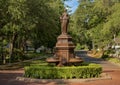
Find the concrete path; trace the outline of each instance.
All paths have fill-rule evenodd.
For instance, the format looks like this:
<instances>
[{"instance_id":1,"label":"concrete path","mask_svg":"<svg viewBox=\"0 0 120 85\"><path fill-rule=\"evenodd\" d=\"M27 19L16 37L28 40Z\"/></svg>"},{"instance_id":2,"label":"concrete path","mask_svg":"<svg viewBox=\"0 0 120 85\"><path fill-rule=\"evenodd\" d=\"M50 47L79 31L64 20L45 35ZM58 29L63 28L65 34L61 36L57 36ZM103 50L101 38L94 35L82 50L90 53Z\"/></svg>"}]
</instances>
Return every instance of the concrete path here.
<instances>
[{"instance_id":1,"label":"concrete path","mask_svg":"<svg viewBox=\"0 0 120 85\"><path fill-rule=\"evenodd\" d=\"M101 59L98 59L87 56L86 51L80 51L76 52L78 56L79 56L83 59L88 62L92 62L96 63L101 64L103 68L103 72L104 72L111 76L113 78L110 80L103 80L91 81L87 82L79 83L76 82L72 83L65 82L61 80L60 82L54 81L55 82L49 81L44 81L36 82L18 81L17 82L16 77L21 76L23 76L24 71L23 69L13 70L0 70L0 85L120 85L120 76L119 78L120 74L120 67L111 63L108 62Z\"/></svg>"}]
</instances>

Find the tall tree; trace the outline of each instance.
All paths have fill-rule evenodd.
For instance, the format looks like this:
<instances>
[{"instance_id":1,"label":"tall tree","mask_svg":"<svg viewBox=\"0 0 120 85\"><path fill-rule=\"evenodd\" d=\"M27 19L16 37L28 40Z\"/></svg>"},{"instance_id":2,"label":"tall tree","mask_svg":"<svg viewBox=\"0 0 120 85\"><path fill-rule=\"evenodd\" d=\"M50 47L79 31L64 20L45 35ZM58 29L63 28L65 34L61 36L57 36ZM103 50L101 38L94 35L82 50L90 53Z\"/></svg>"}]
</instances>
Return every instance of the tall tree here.
<instances>
[{"instance_id":1,"label":"tall tree","mask_svg":"<svg viewBox=\"0 0 120 85\"><path fill-rule=\"evenodd\" d=\"M60 33L59 16L61 12L61 10L58 10L64 7L63 2L62 2L59 0L53 2L53 0L32 0L0 0L0 33L1 37L4 37L4 39L7 43L9 48L9 53L10 61L11 63L11 60L15 59L15 55L16 56L20 53L18 52L14 53L12 52L19 51L24 52L24 50L26 43L27 40L31 41L34 47L36 48L42 45L48 46L49 47L53 47L54 43L55 45L56 36ZM0 41L3 42L3 41L4 40Z\"/></svg>"},{"instance_id":2,"label":"tall tree","mask_svg":"<svg viewBox=\"0 0 120 85\"><path fill-rule=\"evenodd\" d=\"M75 39L76 43L80 43L82 45L88 45L86 44L90 41L89 34L86 32L91 28L91 24L89 24L89 20L90 20L93 14L92 15L93 10L90 8L92 8L94 3L93 3L90 1L80 0L80 4L76 11L72 16L71 19L72 22L70 26L71 26L70 29L72 30L70 30L72 33L76 38Z\"/></svg>"},{"instance_id":3,"label":"tall tree","mask_svg":"<svg viewBox=\"0 0 120 85\"><path fill-rule=\"evenodd\" d=\"M120 19L118 18L119 12L117 9L119 2L118 0L95 0L91 2L91 0L79 0L80 2L80 4L78 8L74 14L73 13L72 19L71 28L73 31L73 32L71 31L73 35L77 35L76 36L77 43L78 41L81 45L83 44L87 44L89 47L90 43L92 43L94 48L96 46L99 47L104 47L112 41L113 37L114 34L118 35L119 33L119 26L119 22L116 20Z\"/></svg>"}]
</instances>

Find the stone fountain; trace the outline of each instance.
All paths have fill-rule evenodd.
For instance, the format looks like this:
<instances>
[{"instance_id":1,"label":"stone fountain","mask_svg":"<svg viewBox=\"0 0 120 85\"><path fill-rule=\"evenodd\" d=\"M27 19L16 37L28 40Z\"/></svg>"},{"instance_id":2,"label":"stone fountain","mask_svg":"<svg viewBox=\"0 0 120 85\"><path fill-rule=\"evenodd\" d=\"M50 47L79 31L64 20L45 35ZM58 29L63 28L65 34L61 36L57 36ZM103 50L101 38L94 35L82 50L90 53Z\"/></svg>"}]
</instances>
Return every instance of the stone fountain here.
<instances>
[{"instance_id":1,"label":"stone fountain","mask_svg":"<svg viewBox=\"0 0 120 85\"><path fill-rule=\"evenodd\" d=\"M72 37L71 36L67 34L67 30L69 22L69 17L66 9L65 9L61 17L60 16L61 26L61 33L62 31L61 35L58 36L57 41L55 48L55 52L54 57L48 58L45 60L49 63L56 63L57 66L62 66L71 65L75 63L79 63L83 61L80 57L75 56L74 51L75 46L72 41Z\"/></svg>"}]
</instances>

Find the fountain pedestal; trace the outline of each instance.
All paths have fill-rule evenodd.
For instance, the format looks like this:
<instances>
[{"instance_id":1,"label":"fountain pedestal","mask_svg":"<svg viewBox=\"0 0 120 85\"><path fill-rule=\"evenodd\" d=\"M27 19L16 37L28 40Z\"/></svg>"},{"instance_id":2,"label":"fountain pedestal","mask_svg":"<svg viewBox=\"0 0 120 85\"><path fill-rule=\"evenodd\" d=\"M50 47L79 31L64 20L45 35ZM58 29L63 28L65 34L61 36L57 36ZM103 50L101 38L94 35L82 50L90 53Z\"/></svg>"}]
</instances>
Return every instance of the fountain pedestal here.
<instances>
[{"instance_id":1,"label":"fountain pedestal","mask_svg":"<svg viewBox=\"0 0 120 85\"><path fill-rule=\"evenodd\" d=\"M51 58L48 58L47 61L49 63L56 63L58 67L59 66L70 65L70 64L75 63L79 63L83 61L79 58L76 58L75 53L74 55L74 50L75 46L72 41L72 37L70 35L66 34L60 34L62 35L58 36L56 45L55 50L55 56Z\"/></svg>"}]
</instances>

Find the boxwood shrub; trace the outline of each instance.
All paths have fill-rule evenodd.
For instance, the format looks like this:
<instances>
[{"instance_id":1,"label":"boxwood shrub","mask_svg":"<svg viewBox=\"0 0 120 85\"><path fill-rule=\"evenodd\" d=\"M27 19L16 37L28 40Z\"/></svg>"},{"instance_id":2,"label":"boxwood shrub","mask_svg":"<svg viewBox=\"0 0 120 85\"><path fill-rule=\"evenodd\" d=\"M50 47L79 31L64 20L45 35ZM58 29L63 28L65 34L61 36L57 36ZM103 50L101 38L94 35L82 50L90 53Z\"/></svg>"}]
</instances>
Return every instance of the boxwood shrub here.
<instances>
[{"instance_id":1,"label":"boxwood shrub","mask_svg":"<svg viewBox=\"0 0 120 85\"><path fill-rule=\"evenodd\" d=\"M41 66L37 65L39 66L33 66L25 67L25 72L24 76L27 77L33 78L44 79L65 79L80 78L88 78L99 77L99 75L100 75L102 71L102 67L100 65L94 64L95 65L91 64L93 65L83 66L79 66L63 67L57 67Z\"/></svg>"}]
</instances>

